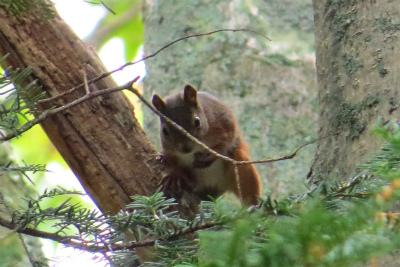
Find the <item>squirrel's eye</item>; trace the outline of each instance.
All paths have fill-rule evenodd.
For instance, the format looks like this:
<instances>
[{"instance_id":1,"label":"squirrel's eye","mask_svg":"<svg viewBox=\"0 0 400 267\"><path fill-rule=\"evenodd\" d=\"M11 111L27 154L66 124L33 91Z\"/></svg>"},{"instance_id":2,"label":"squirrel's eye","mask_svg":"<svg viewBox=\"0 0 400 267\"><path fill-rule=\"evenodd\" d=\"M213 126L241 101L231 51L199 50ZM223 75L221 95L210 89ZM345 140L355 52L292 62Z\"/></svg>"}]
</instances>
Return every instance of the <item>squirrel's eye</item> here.
<instances>
[{"instance_id":1,"label":"squirrel's eye","mask_svg":"<svg viewBox=\"0 0 400 267\"><path fill-rule=\"evenodd\" d=\"M163 127L162 132L166 137L167 135L168 137L169 133L166 127Z\"/></svg>"},{"instance_id":2,"label":"squirrel's eye","mask_svg":"<svg viewBox=\"0 0 400 267\"><path fill-rule=\"evenodd\" d=\"M194 120L194 124L196 128L200 127L200 117L196 116L195 116Z\"/></svg>"}]
</instances>

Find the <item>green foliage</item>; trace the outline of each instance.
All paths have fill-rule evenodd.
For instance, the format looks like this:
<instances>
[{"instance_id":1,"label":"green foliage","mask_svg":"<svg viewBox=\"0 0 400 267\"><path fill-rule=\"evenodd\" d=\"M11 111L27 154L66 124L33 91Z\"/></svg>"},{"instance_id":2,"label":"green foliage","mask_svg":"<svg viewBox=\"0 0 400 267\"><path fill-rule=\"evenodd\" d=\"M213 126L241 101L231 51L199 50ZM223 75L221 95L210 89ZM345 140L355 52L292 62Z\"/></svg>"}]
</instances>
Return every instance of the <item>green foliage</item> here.
<instances>
[{"instance_id":1,"label":"green foliage","mask_svg":"<svg viewBox=\"0 0 400 267\"><path fill-rule=\"evenodd\" d=\"M38 115L42 113L37 108L37 102L44 96L44 92L42 92L40 86L37 85L35 80L32 81L31 76L31 70L28 68L23 70L7 68L5 71L0 73L0 95L5 96L5 100L0 105L0 130L4 133L12 132L18 135L22 133L20 129L21 125L32 118L32 115ZM6 56L0 60L0 64L8 57Z\"/></svg>"},{"instance_id":2,"label":"green foliage","mask_svg":"<svg viewBox=\"0 0 400 267\"><path fill-rule=\"evenodd\" d=\"M53 233L60 234L58 241L74 239L69 245L79 248L84 248L89 251L97 251L108 252L107 257L109 261L118 266L126 266L137 261L138 257L134 251L126 249L123 245L127 235L131 237L133 243L149 242L157 248L156 259L165 258L170 259L165 263L152 263L148 266L170 266L175 263L188 262L193 262L197 247L190 236L192 229L200 228L213 227L215 224L206 225L212 221L209 212L209 205L204 205L201 209L201 215L192 220L181 218L177 212L166 210L174 205L173 200L164 198L162 194L158 192L150 197L138 196L133 198L134 202L126 207L133 212L123 211L116 215L112 216L83 208L78 204L71 204L70 198L58 206L45 209L41 209L41 203L44 199L73 194L82 194L78 192L65 190L60 188L45 192L37 198L26 199L27 207L24 209L14 210L12 214L12 223L19 230L30 228L37 229L41 224L52 223Z\"/></svg>"},{"instance_id":3,"label":"green foliage","mask_svg":"<svg viewBox=\"0 0 400 267\"><path fill-rule=\"evenodd\" d=\"M400 126L394 122L384 125L380 118L377 125L383 125L374 129L374 133L378 136L382 138L386 141L386 145L382 148L381 152L373 156L367 164L360 166L363 168L377 174L379 176L390 180L400 176Z\"/></svg>"},{"instance_id":4,"label":"green foliage","mask_svg":"<svg viewBox=\"0 0 400 267\"><path fill-rule=\"evenodd\" d=\"M0 6L4 7L4 8L12 14L18 16L22 16L30 11L35 8L41 10L43 15L43 19L50 19L54 18L55 14L55 11L51 8L52 6L51 1L47 0L37 0L33 1L23 0L0 0Z\"/></svg>"},{"instance_id":5,"label":"green foliage","mask_svg":"<svg viewBox=\"0 0 400 267\"><path fill-rule=\"evenodd\" d=\"M45 165L29 165L25 164L24 166L17 166L12 164L12 161L10 161L7 165L3 166L0 166L0 171L11 172L17 171L22 173L24 174L27 172L31 172L35 173L39 171L46 171L46 169Z\"/></svg>"},{"instance_id":6,"label":"green foliage","mask_svg":"<svg viewBox=\"0 0 400 267\"><path fill-rule=\"evenodd\" d=\"M94 33L94 35L88 39L95 38L95 46L100 48L113 38L121 38L125 45L125 57L127 61L131 61L135 59L139 48L144 44L144 29L141 15L142 1L136 0L119 0L117 1L108 1L107 4L112 12L108 12L106 16L99 22L98 27L100 29L99 34ZM108 29L102 31L101 29Z\"/></svg>"},{"instance_id":7,"label":"green foliage","mask_svg":"<svg viewBox=\"0 0 400 267\"><path fill-rule=\"evenodd\" d=\"M37 116L43 113L37 107L37 102L44 97L44 93L41 89L31 77L31 70L28 68L23 70L7 68L4 72L0 72L0 95L3 97L0 103L0 130L2 138L6 133L13 133L17 136L26 131L22 127L28 122L33 119L33 115ZM8 172L20 172L27 177L26 173L30 172L34 173L38 172L42 172L46 170L44 165L38 164L29 165L24 162L24 165L20 166L16 165L12 161L8 161L8 163L0 166L0 170ZM32 145L32 139L26 140L25 139L26 145ZM0 60L0 64L8 57L6 56ZM37 160L37 149L34 153Z\"/></svg>"}]
</instances>

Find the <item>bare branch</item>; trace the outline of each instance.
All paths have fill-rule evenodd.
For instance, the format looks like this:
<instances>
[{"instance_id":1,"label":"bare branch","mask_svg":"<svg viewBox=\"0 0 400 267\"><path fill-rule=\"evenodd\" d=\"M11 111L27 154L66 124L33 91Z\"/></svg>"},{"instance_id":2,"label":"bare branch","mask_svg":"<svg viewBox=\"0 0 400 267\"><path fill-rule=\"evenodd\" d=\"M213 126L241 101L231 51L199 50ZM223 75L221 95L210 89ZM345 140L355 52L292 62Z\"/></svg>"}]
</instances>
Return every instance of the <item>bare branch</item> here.
<instances>
[{"instance_id":1,"label":"bare branch","mask_svg":"<svg viewBox=\"0 0 400 267\"><path fill-rule=\"evenodd\" d=\"M50 116L66 110L72 107L94 98L100 96L111 93L123 90L129 90L132 88L132 84L137 81L141 77L137 76L135 79L121 86L110 88L94 92L90 92L84 96L75 100L72 102L60 107L45 111L33 120L28 122L15 132L12 132L0 138L0 142L3 141L7 141L26 131L30 129L35 125L38 124L46 119Z\"/></svg>"},{"instance_id":2,"label":"bare branch","mask_svg":"<svg viewBox=\"0 0 400 267\"><path fill-rule=\"evenodd\" d=\"M116 12L114 11L105 4L104 1L100 1L100 2L108 11L114 15L116 15Z\"/></svg>"},{"instance_id":3,"label":"bare branch","mask_svg":"<svg viewBox=\"0 0 400 267\"><path fill-rule=\"evenodd\" d=\"M85 70L81 71L83 72L84 86L86 94L89 94L90 92L89 85L87 81L87 75Z\"/></svg>"},{"instance_id":4,"label":"bare branch","mask_svg":"<svg viewBox=\"0 0 400 267\"><path fill-rule=\"evenodd\" d=\"M162 51L176 43L187 39L192 38L210 35L220 32L249 32L257 34L269 40L269 38L260 33L253 30L247 29L222 29L206 33L195 34L179 38L170 43L169 43L158 50L154 53L139 60L133 62L129 62L118 68L109 72L104 73L94 78L87 81L87 84L90 84L109 76L115 72L122 71L125 67L136 64L140 62L144 61L153 57L160 53ZM84 87L86 85L83 83L78 85L63 93L56 96L43 99L38 101L39 104L55 100L73 92Z\"/></svg>"},{"instance_id":5,"label":"bare branch","mask_svg":"<svg viewBox=\"0 0 400 267\"><path fill-rule=\"evenodd\" d=\"M21 229L23 228L17 228L12 222L8 221L1 217L0 218L0 226L2 226L18 233L24 234L32 236L37 237L48 239L60 243L67 245L71 243L71 240L77 240L81 238L78 236L62 236L57 234L45 232L40 230L29 228Z\"/></svg>"},{"instance_id":6,"label":"bare branch","mask_svg":"<svg viewBox=\"0 0 400 267\"><path fill-rule=\"evenodd\" d=\"M326 136L323 136L317 139L315 139L300 146L292 153L288 155L283 156L278 158L261 160L251 161L236 161L236 164L240 165L243 164L250 164L267 163L285 160L294 158L301 149L308 145L313 144L319 141L319 140L334 136L340 134L338 133L334 133Z\"/></svg>"},{"instance_id":7,"label":"bare branch","mask_svg":"<svg viewBox=\"0 0 400 267\"><path fill-rule=\"evenodd\" d=\"M238 197L240 201L243 201L243 198L241 188L239 172L238 165L236 161L235 160L234 166L235 178L236 186L238 190Z\"/></svg>"},{"instance_id":8,"label":"bare branch","mask_svg":"<svg viewBox=\"0 0 400 267\"><path fill-rule=\"evenodd\" d=\"M308 145L315 143L320 140L326 138L333 136L339 134L337 133L326 136L324 136L306 143L300 146L292 153L278 158L261 160L251 161L237 161L221 154L213 150L186 131L185 129L170 119L160 112L149 103L139 92L139 91L134 88L129 90L134 93L147 107L169 124L174 127L183 134L189 139L199 145L213 155L226 161L236 165L249 164L266 163L280 161L294 158L301 149Z\"/></svg>"},{"instance_id":9,"label":"bare branch","mask_svg":"<svg viewBox=\"0 0 400 267\"><path fill-rule=\"evenodd\" d=\"M337 193L343 193L347 190L353 188L358 184L359 184L364 180L368 179L369 176L364 173L360 173L350 181L347 183L342 185L337 191Z\"/></svg>"},{"instance_id":10,"label":"bare branch","mask_svg":"<svg viewBox=\"0 0 400 267\"><path fill-rule=\"evenodd\" d=\"M22 234L18 233L18 236L22 244L26 254L28 258L30 263L32 266L33 267L35 266L35 262L31 255L31 253L29 251L25 241L23 238Z\"/></svg>"},{"instance_id":11,"label":"bare branch","mask_svg":"<svg viewBox=\"0 0 400 267\"><path fill-rule=\"evenodd\" d=\"M132 87L133 83L137 81L140 77L139 76L124 85L112 88L109 88L94 92L90 92L87 86L91 82L86 80L85 75L84 77L85 82L84 85L88 93L84 96L72 102L60 107L45 111L33 120L28 122L21 127L17 132L13 132L0 137L0 141L7 141L28 130L37 124L43 121L50 116L66 110L74 106L96 97L115 92L123 90L128 90L135 94L146 106L165 121L174 127L192 141L199 145L213 155L226 161L236 165L249 164L267 163L285 160L294 158L301 149L306 146L314 143L322 139L339 134L337 133L319 138L304 144L299 147L292 153L278 158L250 161L236 161L215 151L207 146L196 138L191 135L182 127L164 115L152 106L139 92L139 91Z\"/></svg>"},{"instance_id":12,"label":"bare branch","mask_svg":"<svg viewBox=\"0 0 400 267\"><path fill-rule=\"evenodd\" d=\"M86 2L90 4L96 5L100 5L100 4L105 7L106 11L107 10L114 15L116 15L116 12L114 11L105 4L104 1L95 2L87 0L83 1Z\"/></svg>"}]
</instances>

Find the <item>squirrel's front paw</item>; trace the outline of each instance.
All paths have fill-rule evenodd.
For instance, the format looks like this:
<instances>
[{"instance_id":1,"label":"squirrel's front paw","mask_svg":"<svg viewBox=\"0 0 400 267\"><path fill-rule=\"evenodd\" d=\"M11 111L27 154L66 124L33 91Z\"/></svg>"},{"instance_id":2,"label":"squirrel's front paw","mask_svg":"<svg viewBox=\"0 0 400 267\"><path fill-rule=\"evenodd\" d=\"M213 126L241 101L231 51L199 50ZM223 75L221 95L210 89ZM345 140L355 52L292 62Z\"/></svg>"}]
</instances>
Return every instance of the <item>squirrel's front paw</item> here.
<instances>
[{"instance_id":1,"label":"squirrel's front paw","mask_svg":"<svg viewBox=\"0 0 400 267\"><path fill-rule=\"evenodd\" d=\"M173 171L166 175L162 181L163 191L165 196L169 198L174 198L179 202L184 192L191 192L193 189L196 183L195 179L190 175L190 173L182 169L177 169Z\"/></svg>"},{"instance_id":2,"label":"squirrel's front paw","mask_svg":"<svg viewBox=\"0 0 400 267\"><path fill-rule=\"evenodd\" d=\"M217 158L209 152L205 151L206 152L197 152L194 154L194 158L193 167L196 168L206 168L210 166Z\"/></svg>"}]
</instances>

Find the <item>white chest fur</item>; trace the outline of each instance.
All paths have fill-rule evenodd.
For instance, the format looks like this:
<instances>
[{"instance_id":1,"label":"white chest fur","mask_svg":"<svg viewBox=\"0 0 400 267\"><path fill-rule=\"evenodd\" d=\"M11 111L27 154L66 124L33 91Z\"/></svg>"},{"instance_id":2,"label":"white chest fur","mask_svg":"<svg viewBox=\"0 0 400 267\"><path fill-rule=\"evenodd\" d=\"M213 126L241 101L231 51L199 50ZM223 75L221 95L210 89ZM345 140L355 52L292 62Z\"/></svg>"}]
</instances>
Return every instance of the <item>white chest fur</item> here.
<instances>
[{"instance_id":1,"label":"white chest fur","mask_svg":"<svg viewBox=\"0 0 400 267\"><path fill-rule=\"evenodd\" d=\"M211 165L206 168L193 168L194 156L196 152L205 151L198 145L192 152L187 154L179 153L178 158L179 156L180 165L190 168L193 172L193 173L197 180L197 184L193 191L200 192L212 188L210 189L226 188L225 184L228 182L225 176L225 167L226 169L225 162L221 159L216 159Z\"/></svg>"},{"instance_id":2,"label":"white chest fur","mask_svg":"<svg viewBox=\"0 0 400 267\"><path fill-rule=\"evenodd\" d=\"M226 183L225 170L224 172L225 165L223 160L221 159L216 159L209 167L200 169L194 169L194 173L198 181L194 191L203 191L207 189L208 188L225 188L227 187L223 185Z\"/></svg>"}]
</instances>

